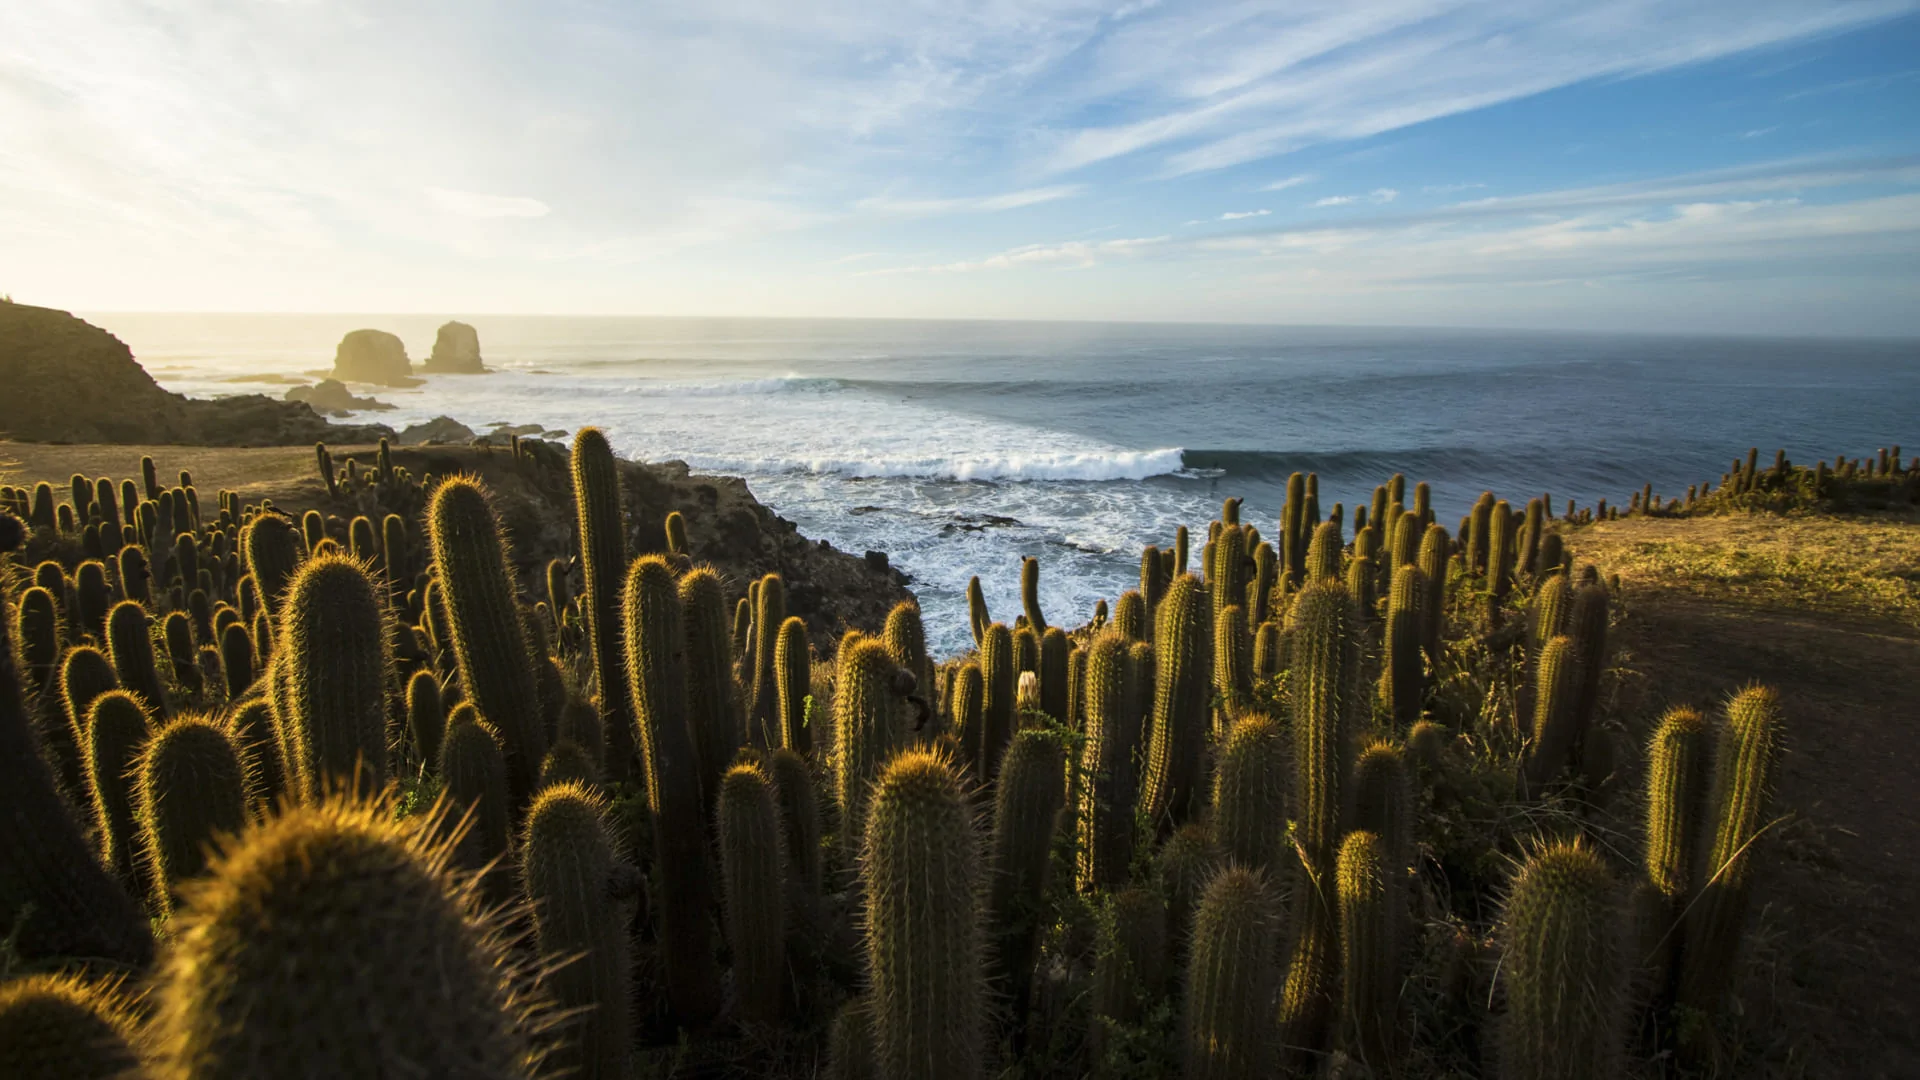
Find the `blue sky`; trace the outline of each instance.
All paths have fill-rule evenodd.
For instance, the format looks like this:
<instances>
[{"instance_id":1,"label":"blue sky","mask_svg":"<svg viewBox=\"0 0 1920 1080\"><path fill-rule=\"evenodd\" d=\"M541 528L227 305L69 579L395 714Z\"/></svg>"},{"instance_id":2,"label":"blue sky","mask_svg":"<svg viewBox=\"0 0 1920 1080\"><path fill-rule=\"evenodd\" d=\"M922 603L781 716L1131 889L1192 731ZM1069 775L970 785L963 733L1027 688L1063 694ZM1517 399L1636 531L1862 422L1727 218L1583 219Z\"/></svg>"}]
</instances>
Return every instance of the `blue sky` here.
<instances>
[{"instance_id":1,"label":"blue sky","mask_svg":"<svg viewBox=\"0 0 1920 1080\"><path fill-rule=\"evenodd\" d=\"M1420 324L1920 336L1920 0L1600 0L1522 3L869 3L720 0L693 5L325 0L29 0L0 7L0 293L77 310L528 312L909 316Z\"/></svg>"}]
</instances>

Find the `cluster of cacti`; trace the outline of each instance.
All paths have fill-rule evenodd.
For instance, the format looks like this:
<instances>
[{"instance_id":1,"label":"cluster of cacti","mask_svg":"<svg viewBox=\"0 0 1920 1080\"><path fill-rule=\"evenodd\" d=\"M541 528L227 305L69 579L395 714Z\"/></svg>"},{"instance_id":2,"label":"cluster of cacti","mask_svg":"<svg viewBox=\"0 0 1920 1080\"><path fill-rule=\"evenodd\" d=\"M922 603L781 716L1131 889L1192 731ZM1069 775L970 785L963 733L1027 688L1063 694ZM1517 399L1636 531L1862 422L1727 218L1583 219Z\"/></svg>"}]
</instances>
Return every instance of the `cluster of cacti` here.
<instances>
[{"instance_id":1,"label":"cluster of cacti","mask_svg":"<svg viewBox=\"0 0 1920 1080\"><path fill-rule=\"evenodd\" d=\"M413 482L393 447L363 459L316 447L329 506L296 518L225 491L204 511L192 486L85 479L0 495L67 550L5 586L4 803L20 839L0 861L0 932L23 959L91 956L142 968L153 949L149 915L167 927L150 1034L128 1041L158 1075L631 1074L635 1053L679 1054L715 1041L776 1058L822 1051L832 1076L1270 1075L1344 1054L1378 1075L1402 1075L1424 1031L1408 1036L1405 997L1438 879L1476 891L1463 928L1503 944L1497 989L1458 1010L1495 1030L1501 1075L1599 1075L1622 1057L1633 952L1658 952L1657 1037L1704 1061L1736 962L1779 735L1778 706L1757 690L1735 700L1715 752L1698 714L1671 713L1649 750L1644 915L1630 938L1619 871L1593 844L1542 843L1509 883L1433 848L1423 811L1485 794L1591 808L1603 725L1619 725L1608 641L1614 591L1572 565L1549 499L1478 499L1456 539L1434 521L1429 491L1396 475L1363 503L1321 514L1318 477L1296 474L1270 541L1231 498L1208 530L1186 532L1142 553L1140 582L1081 623L1041 612L1038 559L1021 563L1019 617L994 623L977 578L966 590L973 654L935 659L917 603L894 603L884 622L830 640L800 588L761 567L741 578L695 562L688 516L622 507L620 466L601 432L583 429L570 456L578 557L518 566L487 487L470 476ZM527 439L519 467L556 452ZM1794 476L1782 459L1756 490Z\"/></svg>"}]
</instances>

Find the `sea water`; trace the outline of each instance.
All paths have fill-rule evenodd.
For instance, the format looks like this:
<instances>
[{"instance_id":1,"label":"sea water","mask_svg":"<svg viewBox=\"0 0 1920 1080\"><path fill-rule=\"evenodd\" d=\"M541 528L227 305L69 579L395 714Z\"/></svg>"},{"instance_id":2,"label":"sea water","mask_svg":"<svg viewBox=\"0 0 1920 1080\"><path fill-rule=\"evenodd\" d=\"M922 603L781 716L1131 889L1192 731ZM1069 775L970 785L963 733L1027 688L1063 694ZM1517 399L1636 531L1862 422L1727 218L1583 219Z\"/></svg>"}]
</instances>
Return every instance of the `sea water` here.
<instances>
[{"instance_id":1,"label":"sea water","mask_svg":"<svg viewBox=\"0 0 1920 1080\"><path fill-rule=\"evenodd\" d=\"M430 377L416 389L351 387L397 408L353 417L398 427L446 414L482 432L497 421L567 430L598 424L621 454L744 477L757 497L811 536L853 553L882 549L913 580L937 653L968 645L963 589L978 573L993 615L1009 622L1018 611L1019 560L1040 557L1042 606L1050 622L1078 624L1096 602L1136 585L1141 546L1168 543L1183 522L1200 538L1226 496L1244 497L1243 517L1272 537L1290 472L1317 472L1321 507L1364 505L1394 471L1431 483L1435 510L1449 530L1482 489L1521 505L1530 497L1622 503L1645 482L1668 498L1719 476L1751 445L1805 462L1902 443L1920 453L1920 342L1682 337L1429 329L812 319L472 317L491 375ZM441 316L89 315L125 341L162 386L197 397L270 392L325 374L340 336L362 326L398 333L417 363L430 351Z\"/></svg>"}]
</instances>

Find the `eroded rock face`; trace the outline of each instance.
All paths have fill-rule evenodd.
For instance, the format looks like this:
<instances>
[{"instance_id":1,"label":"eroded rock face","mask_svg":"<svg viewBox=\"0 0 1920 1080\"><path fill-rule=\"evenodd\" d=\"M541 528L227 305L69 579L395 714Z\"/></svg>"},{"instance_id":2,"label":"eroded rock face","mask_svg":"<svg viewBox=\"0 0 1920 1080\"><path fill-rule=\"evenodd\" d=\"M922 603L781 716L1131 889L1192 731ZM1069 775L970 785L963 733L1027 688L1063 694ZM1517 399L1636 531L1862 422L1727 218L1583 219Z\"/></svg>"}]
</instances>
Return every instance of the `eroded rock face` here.
<instances>
[{"instance_id":1,"label":"eroded rock face","mask_svg":"<svg viewBox=\"0 0 1920 1080\"><path fill-rule=\"evenodd\" d=\"M399 387L419 385L419 381L411 377L411 366L401 339L386 331L363 329L349 332L338 344L332 378L345 382L357 382Z\"/></svg>"},{"instance_id":2,"label":"eroded rock face","mask_svg":"<svg viewBox=\"0 0 1920 1080\"><path fill-rule=\"evenodd\" d=\"M471 374L484 373L477 332L473 326L457 321L450 321L440 327L431 353L424 363L423 371L427 373Z\"/></svg>"}]
</instances>

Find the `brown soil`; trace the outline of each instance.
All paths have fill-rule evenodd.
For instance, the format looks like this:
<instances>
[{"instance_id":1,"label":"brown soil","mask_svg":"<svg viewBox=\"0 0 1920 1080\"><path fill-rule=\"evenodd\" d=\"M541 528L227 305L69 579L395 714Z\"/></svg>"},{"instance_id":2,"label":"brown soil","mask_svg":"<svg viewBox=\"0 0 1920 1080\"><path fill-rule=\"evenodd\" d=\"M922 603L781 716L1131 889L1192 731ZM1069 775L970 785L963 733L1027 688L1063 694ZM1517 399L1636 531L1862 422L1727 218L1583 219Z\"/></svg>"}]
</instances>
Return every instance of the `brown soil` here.
<instances>
[{"instance_id":1,"label":"brown soil","mask_svg":"<svg viewBox=\"0 0 1920 1080\"><path fill-rule=\"evenodd\" d=\"M1908 906L1920 890L1920 800L1912 793L1920 721L1920 623L1902 603L1920 579L1920 523L1910 516L1841 519L1748 517L1624 520L1572 531L1567 543L1578 556L1622 576L1621 664L1645 690L1635 709L1650 719L1670 704L1712 705L1749 681L1775 686L1788 707L1789 739L1774 806L1788 819L1775 826L1749 940L1751 967L1742 997L1748 1020L1739 1075L1920 1077L1920 924Z\"/></svg>"}]
</instances>

